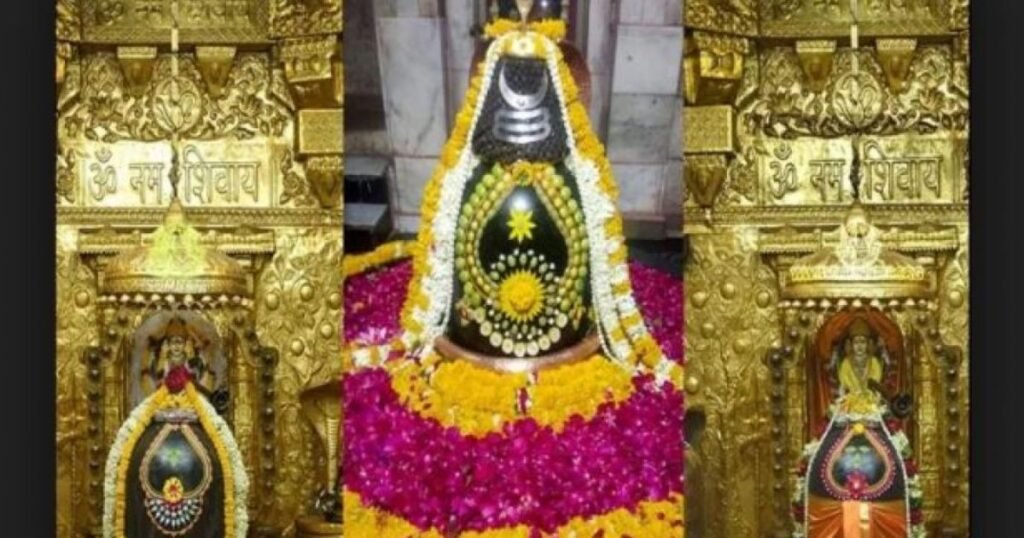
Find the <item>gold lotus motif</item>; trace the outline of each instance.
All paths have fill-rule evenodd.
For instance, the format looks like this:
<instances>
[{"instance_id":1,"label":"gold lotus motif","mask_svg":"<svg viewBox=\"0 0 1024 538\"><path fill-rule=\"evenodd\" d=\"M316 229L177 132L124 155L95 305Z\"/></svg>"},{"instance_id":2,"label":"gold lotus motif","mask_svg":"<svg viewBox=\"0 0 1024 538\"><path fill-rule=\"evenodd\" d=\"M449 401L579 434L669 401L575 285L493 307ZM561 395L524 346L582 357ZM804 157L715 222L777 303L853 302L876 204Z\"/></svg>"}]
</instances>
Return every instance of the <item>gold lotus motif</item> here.
<instances>
[{"instance_id":1,"label":"gold lotus motif","mask_svg":"<svg viewBox=\"0 0 1024 538\"><path fill-rule=\"evenodd\" d=\"M139 246L112 259L108 266L101 285L101 291L108 294L178 294L248 296L248 289L245 271L236 261L218 250L203 244L199 232L188 223L184 209L176 197L171 203L163 223L152 235L150 243Z\"/></svg>"},{"instance_id":2,"label":"gold lotus motif","mask_svg":"<svg viewBox=\"0 0 1024 538\"><path fill-rule=\"evenodd\" d=\"M869 299L896 298L918 298L930 295L929 277L923 266L911 258L885 248L880 239L881 234L877 227L873 226L860 206L856 204L849 212L843 225L839 228L840 242L833 248L826 248L796 261L789 269L788 284L782 294L788 298L865 298Z\"/></svg>"}]
</instances>

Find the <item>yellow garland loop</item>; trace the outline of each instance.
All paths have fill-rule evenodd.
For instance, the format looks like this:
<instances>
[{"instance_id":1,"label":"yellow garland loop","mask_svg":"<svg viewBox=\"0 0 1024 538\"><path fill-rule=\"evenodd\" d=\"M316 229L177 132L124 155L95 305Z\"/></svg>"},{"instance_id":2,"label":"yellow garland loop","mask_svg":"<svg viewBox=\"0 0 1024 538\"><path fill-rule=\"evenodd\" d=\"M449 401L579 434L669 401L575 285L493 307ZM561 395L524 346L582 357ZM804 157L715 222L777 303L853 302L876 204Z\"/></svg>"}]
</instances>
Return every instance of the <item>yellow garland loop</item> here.
<instances>
[{"instance_id":1,"label":"yellow garland loop","mask_svg":"<svg viewBox=\"0 0 1024 538\"><path fill-rule=\"evenodd\" d=\"M665 538L682 536L684 532L684 511L682 495L675 494L667 500L642 502L633 510L624 508L588 518L577 517L560 527L552 534L542 534L542 536L565 536L590 537L600 534L608 538L630 536L652 538ZM435 529L423 531L402 518L365 504L357 493L344 489L343 494L343 516L345 536L356 538L371 537L394 538L444 538L444 534ZM461 538L529 538L533 535L529 526L520 526L460 533Z\"/></svg>"},{"instance_id":2,"label":"yellow garland loop","mask_svg":"<svg viewBox=\"0 0 1024 538\"><path fill-rule=\"evenodd\" d=\"M196 412L204 429L208 434L212 442L222 469L224 479L225 511L225 536L234 536L235 524L235 509L233 469L228 454L206 409L197 400L200 396L190 382L186 387L184 395L178 394L170 394L165 386L160 386L139 418L135 429L130 432L122 449L122 454L117 470L114 514L115 528L115 536L121 537L126 536L124 522L127 475L132 453L141 436L158 410L172 408L189 408Z\"/></svg>"},{"instance_id":3,"label":"yellow garland loop","mask_svg":"<svg viewBox=\"0 0 1024 538\"><path fill-rule=\"evenodd\" d=\"M150 400L138 420L136 428L130 432L122 448L122 455L118 464L115 489L115 504L114 508L115 536L120 537L125 536L125 520L124 516L125 512L126 486L130 457L140 437L158 409L165 407L165 400L170 396L165 386L161 386Z\"/></svg>"},{"instance_id":4,"label":"yellow garland loop","mask_svg":"<svg viewBox=\"0 0 1024 538\"><path fill-rule=\"evenodd\" d=\"M413 256L418 244L414 241L391 241L378 247L370 253L346 255L343 260L343 275L347 278L362 273L374 270L391 263Z\"/></svg>"},{"instance_id":5,"label":"yellow garland loop","mask_svg":"<svg viewBox=\"0 0 1024 538\"><path fill-rule=\"evenodd\" d=\"M556 42L564 39L566 32L566 25L563 20L555 19L547 19L528 23L527 30L544 36ZM496 39L504 35L521 30L521 22L502 18L489 23L484 30L484 35L491 39Z\"/></svg>"},{"instance_id":6,"label":"yellow garland loop","mask_svg":"<svg viewBox=\"0 0 1024 538\"><path fill-rule=\"evenodd\" d=\"M456 427L463 435L482 436L492 432L500 432L503 424L531 416L539 424L560 431L572 416L591 419L603 403L618 404L634 394L631 375L599 354L584 361L538 372L534 383L523 373L499 373L462 360L443 361L434 353L419 367L409 367L409 363L395 363L392 373L392 386L402 403L425 418L435 419L446 427ZM524 413L519 410L519 394L525 388L530 403ZM435 363L439 363L430 375L425 374Z\"/></svg>"}]
</instances>

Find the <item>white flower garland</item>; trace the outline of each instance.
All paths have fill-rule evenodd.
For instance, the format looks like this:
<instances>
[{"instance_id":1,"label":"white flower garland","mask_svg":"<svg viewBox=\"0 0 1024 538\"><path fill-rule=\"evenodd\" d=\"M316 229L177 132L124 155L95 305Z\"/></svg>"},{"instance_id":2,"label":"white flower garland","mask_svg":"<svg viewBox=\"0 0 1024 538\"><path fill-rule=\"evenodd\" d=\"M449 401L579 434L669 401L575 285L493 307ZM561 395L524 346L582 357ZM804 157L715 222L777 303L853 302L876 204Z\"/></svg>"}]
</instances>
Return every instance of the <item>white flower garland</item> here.
<instances>
[{"instance_id":1,"label":"white flower garland","mask_svg":"<svg viewBox=\"0 0 1024 538\"><path fill-rule=\"evenodd\" d=\"M110 448L105 466L102 526L102 534L104 538L115 538L115 518L124 516L116 513L118 467L122 457L130 458L132 454L125 454L125 445L134 432L146 427L149 423L143 423L143 417L159 393L153 393L134 408L119 429ZM233 476L235 533L233 538L246 538L248 529L248 496L250 485L248 475L243 462L243 458L229 426L206 399L199 395L196 399L199 403L197 411L209 419L216 431L209 434L218 436L228 454Z\"/></svg>"}]
</instances>

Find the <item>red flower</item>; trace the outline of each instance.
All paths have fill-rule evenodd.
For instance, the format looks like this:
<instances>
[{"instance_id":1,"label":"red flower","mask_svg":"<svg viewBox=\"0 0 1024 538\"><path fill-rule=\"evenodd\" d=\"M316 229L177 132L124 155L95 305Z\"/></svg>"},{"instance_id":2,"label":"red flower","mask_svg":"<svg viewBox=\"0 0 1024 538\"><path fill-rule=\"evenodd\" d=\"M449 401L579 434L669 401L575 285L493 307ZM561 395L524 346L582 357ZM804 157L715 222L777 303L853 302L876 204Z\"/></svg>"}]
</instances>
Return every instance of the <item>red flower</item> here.
<instances>
[{"instance_id":1,"label":"red flower","mask_svg":"<svg viewBox=\"0 0 1024 538\"><path fill-rule=\"evenodd\" d=\"M176 366L168 373L164 380L165 385L171 393L177 393L184 389L187 384L193 379L192 375L185 366Z\"/></svg>"},{"instance_id":2,"label":"red flower","mask_svg":"<svg viewBox=\"0 0 1024 538\"><path fill-rule=\"evenodd\" d=\"M920 525L923 521L923 513L921 509L915 509L910 511L910 521L912 525Z\"/></svg>"},{"instance_id":3,"label":"red flower","mask_svg":"<svg viewBox=\"0 0 1024 538\"><path fill-rule=\"evenodd\" d=\"M800 464L798 471L798 476L802 477L805 476L808 470L808 466L809 464L808 459L803 459Z\"/></svg>"},{"instance_id":4,"label":"red flower","mask_svg":"<svg viewBox=\"0 0 1024 538\"><path fill-rule=\"evenodd\" d=\"M846 485L850 492L853 500L861 500L865 490L868 486L867 476L858 470L847 475Z\"/></svg>"},{"instance_id":5,"label":"red flower","mask_svg":"<svg viewBox=\"0 0 1024 538\"><path fill-rule=\"evenodd\" d=\"M903 428L903 424L901 420L894 418L890 418L886 420L886 425L889 431L893 434L900 432Z\"/></svg>"},{"instance_id":6,"label":"red flower","mask_svg":"<svg viewBox=\"0 0 1024 538\"><path fill-rule=\"evenodd\" d=\"M918 467L915 460L911 459L907 459L904 463L906 474L910 477L917 475L918 471Z\"/></svg>"},{"instance_id":7,"label":"red flower","mask_svg":"<svg viewBox=\"0 0 1024 538\"><path fill-rule=\"evenodd\" d=\"M792 516L795 521L803 521L804 517L804 508L803 504L799 503L792 503Z\"/></svg>"}]
</instances>

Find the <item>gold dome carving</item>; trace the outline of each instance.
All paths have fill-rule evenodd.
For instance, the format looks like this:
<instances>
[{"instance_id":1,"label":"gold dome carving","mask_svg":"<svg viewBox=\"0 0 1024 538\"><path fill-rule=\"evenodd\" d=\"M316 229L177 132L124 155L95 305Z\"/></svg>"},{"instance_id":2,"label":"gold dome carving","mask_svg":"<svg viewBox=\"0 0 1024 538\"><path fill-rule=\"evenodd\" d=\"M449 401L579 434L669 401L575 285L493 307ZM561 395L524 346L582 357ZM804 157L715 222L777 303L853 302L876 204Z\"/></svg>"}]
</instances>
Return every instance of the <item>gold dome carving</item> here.
<instances>
[{"instance_id":1,"label":"gold dome carving","mask_svg":"<svg viewBox=\"0 0 1024 538\"><path fill-rule=\"evenodd\" d=\"M890 299L923 298L930 296L931 292L929 276L924 267L915 260L899 253L886 249L881 240L881 231L871 224L862 208L856 203L851 209L839 231L840 241L834 248L826 248L797 260L789 269L787 283L782 295L789 299L855 298L866 299Z\"/></svg>"},{"instance_id":2,"label":"gold dome carving","mask_svg":"<svg viewBox=\"0 0 1024 538\"><path fill-rule=\"evenodd\" d=\"M110 261L101 284L101 292L108 294L148 294L249 296L246 273L239 263L217 249L203 244L199 232L189 224L180 201L175 197L171 203L162 225L155 230L149 243L134 248L117 256Z\"/></svg>"}]
</instances>

